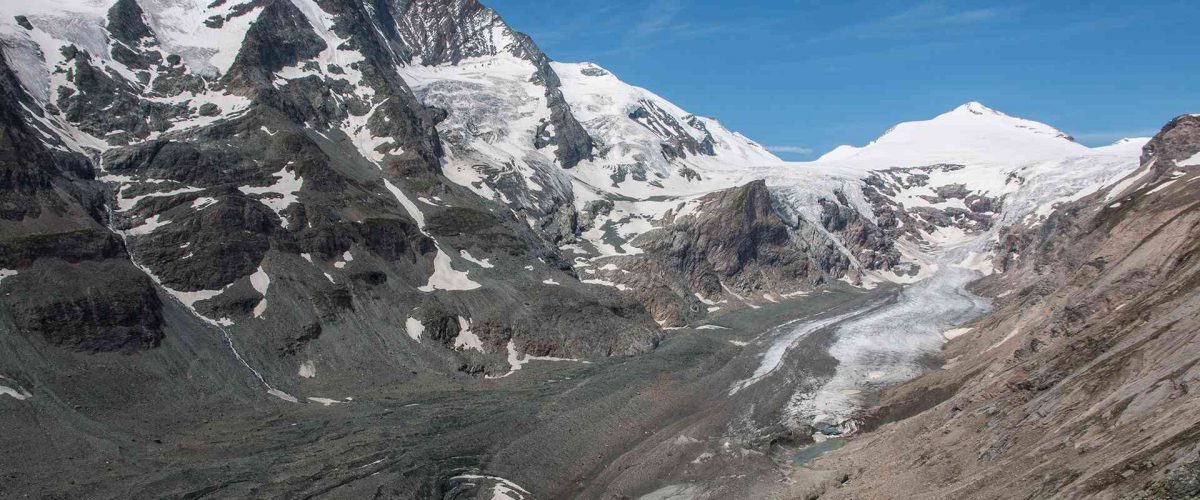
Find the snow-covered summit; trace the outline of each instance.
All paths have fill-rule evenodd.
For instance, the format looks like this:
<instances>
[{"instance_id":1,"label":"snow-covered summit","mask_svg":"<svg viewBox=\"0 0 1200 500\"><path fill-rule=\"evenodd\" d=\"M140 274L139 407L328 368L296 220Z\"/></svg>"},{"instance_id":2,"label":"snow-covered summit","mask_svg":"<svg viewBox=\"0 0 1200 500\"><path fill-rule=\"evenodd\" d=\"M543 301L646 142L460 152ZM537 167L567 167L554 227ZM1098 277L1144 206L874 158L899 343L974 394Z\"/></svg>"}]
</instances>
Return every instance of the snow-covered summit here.
<instances>
[{"instance_id":1,"label":"snow-covered summit","mask_svg":"<svg viewBox=\"0 0 1200 500\"><path fill-rule=\"evenodd\" d=\"M649 90L626 83L605 68L590 62L577 63L552 63L562 80L564 92L575 114L585 125L591 123L588 131L600 136L609 144L633 142L635 137L653 143L670 137L672 131L659 129L640 122L626 130L626 134L616 135L614 130L605 127L607 121L614 118L630 120L630 116L649 104L655 107L683 126L682 131L699 143L711 140L713 152L704 155L717 158L716 164L730 166L757 166L781 163L780 159L761 145L741 134L728 129L713 118L692 114ZM630 125L638 119L634 118L624 125Z\"/></svg>"},{"instance_id":2,"label":"snow-covered summit","mask_svg":"<svg viewBox=\"0 0 1200 500\"><path fill-rule=\"evenodd\" d=\"M991 165L1013 165L1086 153L1088 148L1076 142L1068 134L1043 123L1007 115L976 102L969 102L929 120L901 123L864 147L840 146L819 158L816 163L836 162L843 165L867 169L927 165L937 163L953 163Z\"/></svg>"},{"instance_id":3,"label":"snow-covered summit","mask_svg":"<svg viewBox=\"0 0 1200 500\"><path fill-rule=\"evenodd\" d=\"M730 130L714 119L693 114L649 90L626 83L611 72L595 64L586 63L552 63L563 84L563 92L573 112L600 147L600 152L592 162L583 164L574 175L591 185L617 187L635 197L678 194L682 192L695 192L713 173L784 163L763 146L739 133ZM630 176L632 183L618 180L626 175ZM615 174L617 179L607 180Z\"/></svg>"}]
</instances>

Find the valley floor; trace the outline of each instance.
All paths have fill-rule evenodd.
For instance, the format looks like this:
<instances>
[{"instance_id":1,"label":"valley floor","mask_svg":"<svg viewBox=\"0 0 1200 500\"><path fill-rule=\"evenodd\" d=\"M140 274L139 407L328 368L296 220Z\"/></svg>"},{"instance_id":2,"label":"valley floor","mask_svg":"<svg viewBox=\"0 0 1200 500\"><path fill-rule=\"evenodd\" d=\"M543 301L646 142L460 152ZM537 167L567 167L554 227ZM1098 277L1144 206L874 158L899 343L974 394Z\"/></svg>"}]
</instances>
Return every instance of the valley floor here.
<instances>
[{"instance_id":1,"label":"valley floor","mask_svg":"<svg viewBox=\"0 0 1200 500\"><path fill-rule=\"evenodd\" d=\"M895 298L895 290L883 288L870 292L838 287L806 298L726 314L713 327L677 331L657 350L647 355L588 364L573 362L534 362L506 379L465 381L427 380L404 387L381 387L372 393L351 395L353 402L295 405L272 399L247 405L235 398L204 402L205 408L183 401L151 408L96 408L0 398L0 423L22 450L0 458L6 477L0 492L5 496L171 497L184 498L215 497L440 497L449 492L469 497L474 489L505 488L530 492L533 498L639 496L668 486L712 479L716 489L742 488L737 480L726 485L720 478L744 474L775 478L787 473L789 456L771 441L792 442L778 420L795 393L814 389L834 374L837 363L826 353L834 341L831 328L818 329L791 344L776 373L731 396L729 390L755 372L774 339L798 325L871 307Z\"/></svg>"},{"instance_id":2,"label":"valley floor","mask_svg":"<svg viewBox=\"0 0 1200 500\"><path fill-rule=\"evenodd\" d=\"M9 477L3 494L127 497L413 497L490 497L491 491L532 498L638 498L791 496L830 476L793 465L839 444L839 434L856 430L852 415L874 387L916 375L943 341L942 331L983 312L986 306L962 288L978 274L944 263L931 279L903 288L887 285L868 291L837 285L797 299L729 312L704 327L674 331L660 348L646 355L595 362L534 362L505 379L449 380L433 377L400 387L380 387L368 394L338 395L351 401L312 401L301 406L274 400L247 405L235 399L192 407L185 402L130 414L128 409L28 405L0 413L8 433L20 433L26 452L4 458ZM954 250L944 261L955 262L964 254Z\"/></svg>"},{"instance_id":3,"label":"valley floor","mask_svg":"<svg viewBox=\"0 0 1200 500\"><path fill-rule=\"evenodd\" d=\"M9 436L18 436L20 452L0 458L8 477L0 491L6 496L35 495L121 498L166 497L492 498L495 492L514 498L585 498L794 497L816 484L836 480L836 475L795 466L841 444L840 434L856 431L855 415L877 387L916 376L944 341L943 332L984 312L987 304L964 289L979 273L958 266L968 252L962 247L944 252L932 278L909 286L880 285L872 291L838 285L783 302L731 311L698 328L674 330L663 345L649 354L589 363L566 361L533 362L506 378L452 380L431 375L402 386L382 386L365 393L293 405L270 397L248 402L236 396L119 409L57 402L0 400L0 421Z\"/></svg>"}]
</instances>

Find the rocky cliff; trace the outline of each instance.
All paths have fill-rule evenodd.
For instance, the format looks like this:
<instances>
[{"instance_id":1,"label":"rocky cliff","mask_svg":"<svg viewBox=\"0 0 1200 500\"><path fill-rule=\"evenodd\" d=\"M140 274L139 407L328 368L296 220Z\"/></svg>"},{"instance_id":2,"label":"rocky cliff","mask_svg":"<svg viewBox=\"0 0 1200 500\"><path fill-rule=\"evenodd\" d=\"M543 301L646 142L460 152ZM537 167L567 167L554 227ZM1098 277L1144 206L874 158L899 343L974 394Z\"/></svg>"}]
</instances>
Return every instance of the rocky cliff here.
<instances>
[{"instance_id":1,"label":"rocky cliff","mask_svg":"<svg viewBox=\"0 0 1200 500\"><path fill-rule=\"evenodd\" d=\"M810 293L819 286L833 282L855 270L851 260L825 230L851 235L865 227L876 228L851 209L832 201L823 201L828 207L826 220L811 222L802 219L789 223L775 210L775 203L764 181L755 181L746 185L709 194L689 202L681 202L666 212L657 227L637 236L629 244L641 253L629 256L615 256L604 260L602 266L584 268L581 275L627 290L647 303L656 320L668 327L683 326L724 309L752 307ZM877 245L891 251L891 240L877 230ZM878 270L893 259L884 258L884 263L873 263Z\"/></svg>"}]
</instances>

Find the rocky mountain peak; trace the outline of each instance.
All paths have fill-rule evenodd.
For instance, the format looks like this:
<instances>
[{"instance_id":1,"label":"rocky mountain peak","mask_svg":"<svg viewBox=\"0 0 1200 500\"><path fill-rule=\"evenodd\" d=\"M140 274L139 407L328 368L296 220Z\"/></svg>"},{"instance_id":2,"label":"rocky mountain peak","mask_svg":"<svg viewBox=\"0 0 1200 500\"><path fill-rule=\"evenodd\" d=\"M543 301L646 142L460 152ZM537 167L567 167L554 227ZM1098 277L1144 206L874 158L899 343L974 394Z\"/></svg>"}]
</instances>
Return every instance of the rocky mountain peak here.
<instances>
[{"instance_id":1,"label":"rocky mountain peak","mask_svg":"<svg viewBox=\"0 0 1200 500\"><path fill-rule=\"evenodd\" d=\"M305 14L291 2L273 1L265 6L255 22L246 33L243 43L225 79L234 86L265 89L273 87L276 73L289 66L299 66L302 62L314 59L330 47L316 32Z\"/></svg>"},{"instance_id":2,"label":"rocky mountain peak","mask_svg":"<svg viewBox=\"0 0 1200 500\"><path fill-rule=\"evenodd\" d=\"M518 38L497 13L475 0L431 0L419 1L397 0L393 2L396 12L396 28L405 44L411 49L414 63L425 65L456 64L466 59L491 56L506 53L518 54Z\"/></svg>"},{"instance_id":3,"label":"rocky mountain peak","mask_svg":"<svg viewBox=\"0 0 1200 500\"><path fill-rule=\"evenodd\" d=\"M136 0L119 0L108 10L108 30L116 40L120 41L127 45L136 46L144 38L153 37L153 33L144 21L144 12Z\"/></svg>"},{"instance_id":4,"label":"rocky mountain peak","mask_svg":"<svg viewBox=\"0 0 1200 500\"><path fill-rule=\"evenodd\" d=\"M427 0L417 1L395 0L390 15L395 21L395 29L409 58L408 63L423 66L456 66L465 61L495 58L501 66L510 67L522 64L503 59L509 57L529 65L528 81L541 87L549 114L539 125L532 138L534 149L553 147L555 157L563 168L569 169L593 157L594 142L573 114L562 93L560 79L551 66L551 61L529 37L512 29L497 13L475 0Z\"/></svg>"},{"instance_id":5,"label":"rocky mountain peak","mask_svg":"<svg viewBox=\"0 0 1200 500\"><path fill-rule=\"evenodd\" d=\"M1200 115L1192 114L1184 114L1173 119L1144 147L1141 159L1144 164L1154 160L1164 163L1169 162L1180 167L1187 167L1200 165L1200 158L1196 158L1200 151ZM1170 168L1164 166L1160 168Z\"/></svg>"}]
</instances>

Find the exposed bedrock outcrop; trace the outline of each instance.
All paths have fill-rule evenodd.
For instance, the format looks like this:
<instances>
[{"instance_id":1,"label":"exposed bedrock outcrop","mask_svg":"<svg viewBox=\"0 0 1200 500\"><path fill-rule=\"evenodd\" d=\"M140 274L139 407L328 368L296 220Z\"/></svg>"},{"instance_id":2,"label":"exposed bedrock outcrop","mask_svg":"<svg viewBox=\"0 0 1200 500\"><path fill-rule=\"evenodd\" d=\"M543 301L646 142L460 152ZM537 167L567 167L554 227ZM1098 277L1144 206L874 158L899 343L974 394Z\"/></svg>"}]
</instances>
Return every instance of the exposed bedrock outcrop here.
<instances>
[{"instance_id":1,"label":"exposed bedrock outcrop","mask_svg":"<svg viewBox=\"0 0 1200 500\"><path fill-rule=\"evenodd\" d=\"M1170 171L1171 166L1180 166L1200 152L1200 115L1192 114L1186 114L1178 117L1169 122L1144 148L1141 160L1144 165L1154 161L1155 172L1164 173ZM1192 163L1200 163L1200 161L1188 162L1190 167Z\"/></svg>"},{"instance_id":2,"label":"exposed bedrock outcrop","mask_svg":"<svg viewBox=\"0 0 1200 500\"><path fill-rule=\"evenodd\" d=\"M586 270L585 278L595 276L619 284L644 302L659 322L669 326L678 326L703 317L712 311L770 300L840 278L855 265L852 260L830 236L830 232L802 220L795 226L788 224L775 210L770 192L764 181L755 181L743 186L713 193L702 198L694 211L679 217L669 215L661 226L638 237L630 243L645 253L611 259L613 267L603 266L596 270ZM889 243L875 239L869 224L855 214L834 211L828 222L846 235L856 250L870 255L872 246L887 247ZM585 211L585 219L604 210L604 204L595 204ZM889 261L890 257L880 257L879 262Z\"/></svg>"},{"instance_id":3,"label":"exposed bedrock outcrop","mask_svg":"<svg viewBox=\"0 0 1200 500\"><path fill-rule=\"evenodd\" d=\"M18 111L32 103L12 74L4 58L0 56L0 269L13 274L3 278L7 292L0 296L0 308L7 312L17 330L11 333L27 335L70 350L131 352L156 346L163 336L161 307L152 282L129 262L123 242L92 218L101 214L102 191L85 156L52 148L43 137L45 132L28 123Z\"/></svg>"},{"instance_id":4,"label":"exposed bedrock outcrop","mask_svg":"<svg viewBox=\"0 0 1200 500\"><path fill-rule=\"evenodd\" d=\"M592 139L576 119L562 94L559 77L550 65L550 60L529 36L512 30L497 13L475 0L433 0L416 2L404 1L391 1L391 16L396 20L395 29L398 35L398 44L405 47L406 62L425 65L456 64L470 58L505 53L530 61L537 71L530 78L543 87L550 113L549 119L541 124L532 146L536 149L555 146L555 156L563 168L572 168L582 161L592 158L594 146ZM504 33L505 37L495 37L495 33Z\"/></svg>"},{"instance_id":5,"label":"exposed bedrock outcrop","mask_svg":"<svg viewBox=\"0 0 1200 500\"><path fill-rule=\"evenodd\" d=\"M878 227L890 238L924 242L928 235L943 229L952 228L975 234L991 229L996 215L1003 210L1003 197L975 192L964 184L950 184L929 188L931 175L949 173L963 169L963 165L947 164L902 168L894 167L873 172L864 179L863 195L872 206ZM917 191L923 189L932 194L920 194L906 204L897 200L903 191Z\"/></svg>"}]
</instances>

